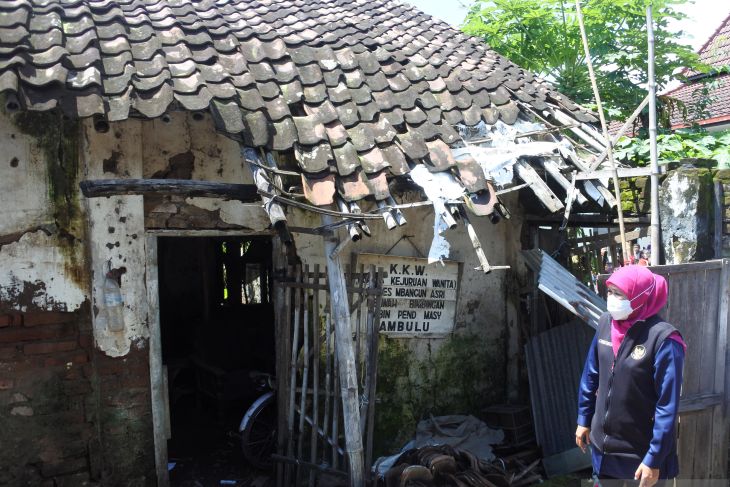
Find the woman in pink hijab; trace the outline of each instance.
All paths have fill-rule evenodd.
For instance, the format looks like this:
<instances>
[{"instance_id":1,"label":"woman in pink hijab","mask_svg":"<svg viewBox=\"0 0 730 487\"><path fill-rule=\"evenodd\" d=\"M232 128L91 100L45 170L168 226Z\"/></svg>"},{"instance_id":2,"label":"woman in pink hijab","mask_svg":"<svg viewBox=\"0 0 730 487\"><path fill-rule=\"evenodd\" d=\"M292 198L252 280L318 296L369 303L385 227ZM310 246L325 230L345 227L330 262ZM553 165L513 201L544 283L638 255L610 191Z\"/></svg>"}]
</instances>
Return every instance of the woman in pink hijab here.
<instances>
[{"instance_id":1,"label":"woman in pink hijab","mask_svg":"<svg viewBox=\"0 0 730 487\"><path fill-rule=\"evenodd\" d=\"M667 284L664 278L651 272L646 266L631 265L617 269L608 280L607 312L600 319L596 335L589 350L580 385L576 437L576 444L585 451L587 445L591 446L594 476L598 479L638 479L641 487L649 487L661 480L677 477L678 469L675 435L675 429L682 379L682 370L686 346L679 332L657 314L667 302Z\"/></svg>"}]
</instances>

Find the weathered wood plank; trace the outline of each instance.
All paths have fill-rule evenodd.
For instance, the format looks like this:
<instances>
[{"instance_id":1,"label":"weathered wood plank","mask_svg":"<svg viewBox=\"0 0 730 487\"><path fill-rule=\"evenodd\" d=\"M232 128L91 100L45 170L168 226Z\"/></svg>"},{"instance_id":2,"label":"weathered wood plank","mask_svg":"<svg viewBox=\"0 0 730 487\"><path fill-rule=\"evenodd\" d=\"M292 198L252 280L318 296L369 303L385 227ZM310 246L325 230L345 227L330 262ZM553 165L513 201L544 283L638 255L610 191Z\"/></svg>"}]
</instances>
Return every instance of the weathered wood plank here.
<instances>
[{"instance_id":1,"label":"weathered wood plank","mask_svg":"<svg viewBox=\"0 0 730 487\"><path fill-rule=\"evenodd\" d=\"M312 306L313 350L312 415L313 422L310 449L310 462L315 464L317 460L319 423L319 387L320 345L322 336L320 326L319 298L320 290L313 290ZM319 264L315 264L313 273L311 283L319 283ZM309 485L314 487L315 483L314 472L310 473Z\"/></svg>"},{"instance_id":2,"label":"weathered wood plank","mask_svg":"<svg viewBox=\"0 0 730 487\"><path fill-rule=\"evenodd\" d=\"M699 411L721 404L724 400L723 394L710 393L708 394L697 394L689 396L684 396L680 399L679 408L679 413L684 414Z\"/></svg>"},{"instance_id":3,"label":"weathered wood plank","mask_svg":"<svg viewBox=\"0 0 730 487\"><path fill-rule=\"evenodd\" d=\"M167 439L166 425L168 420L165 416L165 396L167 392L164 387L161 336L159 309L158 247L156 237L148 237L146 243L146 283L148 303L149 348L150 388L151 394L153 429L157 483L161 487L169 486Z\"/></svg>"},{"instance_id":4,"label":"weathered wood plank","mask_svg":"<svg viewBox=\"0 0 730 487\"><path fill-rule=\"evenodd\" d=\"M722 258L722 247L723 225L723 215L724 205L723 184L719 181L714 181L714 226L713 245L715 258Z\"/></svg>"},{"instance_id":5,"label":"weathered wood plank","mask_svg":"<svg viewBox=\"0 0 730 487\"><path fill-rule=\"evenodd\" d=\"M83 195L88 198L99 197L106 197L122 195L178 195L188 197L208 197L228 199L251 203L261 201L255 185L245 184L237 184L195 180L175 179L99 179L97 180L83 180L79 184Z\"/></svg>"},{"instance_id":6,"label":"weathered wood plank","mask_svg":"<svg viewBox=\"0 0 730 487\"><path fill-rule=\"evenodd\" d=\"M626 178L648 176L651 174L651 167L639 167L637 168L617 168L618 178ZM614 175L612 170L596 170L598 171L584 172L580 172L576 173L576 179L580 180L601 179L610 178ZM660 169L660 174L666 173L666 168L662 166Z\"/></svg>"},{"instance_id":7,"label":"weathered wood plank","mask_svg":"<svg viewBox=\"0 0 730 487\"><path fill-rule=\"evenodd\" d=\"M727 367L728 329L730 325L730 259L723 259L720 273L719 288L719 301L717 315L717 348L715 354L715 368L714 391L723 394L723 404L715 407L713 414L713 427L710 441L713 447L710 470L712 478L722 478L726 476L727 472L728 455L730 423L728 416L730 403L730 371Z\"/></svg>"},{"instance_id":8,"label":"weathered wood plank","mask_svg":"<svg viewBox=\"0 0 730 487\"><path fill-rule=\"evenodd\" d=\"M289 383L288 367L291 348L290 308L289 303L291 291L287 287L279 285L278 280L287 273L286 256L282 243L276 239L272 239L274 274L275 278L273 290L273 305L276 310L275 321L276 368L277 386L277 405L278 409L277 422L277 452L280 456L285 454L288 437L287 432ZM276 469L276 487L284 487L284 469L289 467L277 462Z\"/></svg>"},{"instance_id":9,"label":"weathered wood plank","mask_svg":"<svg viewBox=\"0 0 730 487\"><path fill-rule=\"evenodd\" d=\"M352 343L350 314L343 266L340 257L332 254L338 243L336 236L332 235L324 238L324 246L327 263L328 281L330 289L334 325L336 329L335 338L338 361L344 424L344 429L350 474L350 486L355 487L361 487L364 483L364 455L360 425L359 397L357 371ZM322 223L326 225L332 223L332 218L327 215L322 215Z\"/></svg>"},{"instance_id":10,"label":"weathered wood plank","mask_svg":"<svg viewBox=\"0 0 730 487\"><path fill-rule=\"evenodd\" d=\"M542 164L546 171L566 192L570 192L572 187L575 194L575 201L581 205L587 203L587 198L581 193L579 189L574 187L571 183L561 172L556 162L550 159L543 159ZM576 176L583 173L578 172L574 172L576 179L580 179Z\"/></svg>"},{"instance_id":11,"label":"weathered wood plank","mask_svg":"<svg viewBox=\"0 0 730 487\"><path fill-rule=\"evenodd\" d=\"M522 161L515 163L514 167L517 173L518 177L526 183L529 183L532 190L545 207L552 212L557 212L563 209L564 205L537 173L530 165Z\"/></svg>"}]
</instances>

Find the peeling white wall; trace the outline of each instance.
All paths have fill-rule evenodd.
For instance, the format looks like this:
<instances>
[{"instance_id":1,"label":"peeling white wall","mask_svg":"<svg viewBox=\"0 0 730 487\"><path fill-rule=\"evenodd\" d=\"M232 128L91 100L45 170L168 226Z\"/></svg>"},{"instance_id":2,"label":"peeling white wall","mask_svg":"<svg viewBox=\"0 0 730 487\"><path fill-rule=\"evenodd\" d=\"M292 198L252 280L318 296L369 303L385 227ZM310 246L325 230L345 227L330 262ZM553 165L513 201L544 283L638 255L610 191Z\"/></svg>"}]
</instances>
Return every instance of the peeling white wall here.
<instances>
[{"instance_id":1,"label":"peeling white wall","mask_svg":"<svg viewBox=\"0 0 730 487\"><path fill-rule=\"evenodd\" d=\"M126 356L135 340L148 337L147 318L148 314L145 281L145 268L146 264L143 196L116 196L85 199L87 208L92 281L92 311L95 340L98 348L111 356ZM83 126L82 160L86 179L100 179L120 177L142 178L143 157L142 134L144 122L132 120L119 124L115 124L109 132L102 134L95 131L91 122L87 121ZM108 269L126 269L121 278L121 290L124 306L124 329L119 332L110 332L106 326L103 287L105 276ZM104 172L103 160L115 158L116 173Z\"/></svg>"},{"instance_id":2,"label":"peeling white wall","mask_svg":"<svg viewBox=\"0 0 730 487\"><path fill-rule=\"evenodd\" d=\"M0 194L2 198L0 225L0 234L8 234L25 230L30 227L53 221L51 211L47 178L47 166L44 152L35 139L17 129L8 116L0 113L0 147L2 147L2 160L0 160Z\"/></svg>"},{"instance_id":3,"label":"peeling white wall","mask_svg":"<svg viewBox=\"0 0 730 487\"><path fill-rule=\"evenodd\" d=\"M46 289L33 300L40 306L54 307L61 303L68 309L77 309L90 293L96 343L101 350L112 356L125 355L137 339L147 337L147 305L145 285L145 250L144 199L140 195L107 198L81 198L88 222L90 285L88 290L67 278L64 271L64 259L54 242L55 236L34 232L0 249L0 299L14 280L42 281ZM170 122L130 120L113 124L107 133L97 133L89 121L83 122L81 155L82 179L100 179L120 177L141 178L169 170L170 159L183 153L193 166L186 169L194 179L252 184L251 172L243 166L238 143L216 133L208 116L196 121L188 114L173 114ZM0 162L0 188L4 204L0 210L0 228L4 234L47 222L50 216L46 168L41 151L28 137L13 131L6 118L0 117L0 143L9 148L8 157L18 157L20 167L11 167L8 160ZM486 275L475 269L479 264L465 229L461 226L445 235L451 246L450 259L464 262L456 320L456 332L475 333L487 343L505 334L505 325L515 314L514 307L504 299L507 277L516 270L498 270ZM408 225L389 231L381 220L369 221L374 236L345 247L344 255L362 252L409 256L427 256L432 236L433 219L430 207L405 210ZM471 218L488 258L493 265L504 265L515 261L514 249L519 249L518 226L506 221L493 226L486 218ZM221 220L256 231L268 229L269 221L261 206L208 198L187 198L186 204L210 211L218 211ZM121 277L125 327L123 332L110 334L98 317L103 307L103 284L105 273L110 268L127 270ZM296 233L297 252L306 264L324 263L321 237ZM320 217L298 210L290 210L290 226L321 226ZM438 348L443 340L435 339L410 340L412 349L418 354Z\"/></svg>"},{"instance_id":4,"label":"peeling white wall","mask_svg":"<svg viewBox=\"0 0 730 487\"><path fill-rule=\"evenodd\" d=\"M463 263L456 317L455 332L468 332L484 337L486 341L503 333L507 306L504 293L505 280L511 270L496 270L487 275L476 269L479 263L464 226L446 231L445 236L451 247L449 259ZM366 237L345 247L341 254L345 262L349 263L353 253L373 253L415 257L427 257L433 234L433 215L431 207L422 207L403 211L408 223L404 226L389 231L382 220L368 220L373 237ZM496 225L491 224L488 219L475 217L471 219L491 265L506 265L511 257L506 251L509 222L502 222ZM297 253L305 263L325 265L322 237L295 233ZM321 226L319 216L299 210L290 210L289 223L293 226ZM439 338L428 339L405 339L417 354L429 347L435 352L444 340ZM348 238L344 227L339 234L341 238ZM440 263L429 264L437 267ZM512 242L518 246L520 242Z\"/></svg>"},{"instance_id":5,"label":"peeling white wall","mask_svg":"<svg viewBox=\"0 0 730 487\"><path fill-rule=\"evenodd\" d=\"M0 225L0 238L7 237L14 241L0 246L0 302L24 312L30 306L40 310L75 311L87 300L86 278L77 264L83 263L83 245L62 245L55 227L48 178L48 164L43 146L33 137L25 134L14 125L10 116L0 112ZM39 230L40 225L44 227L46 231Z\"/></svg>"}]
</instances>

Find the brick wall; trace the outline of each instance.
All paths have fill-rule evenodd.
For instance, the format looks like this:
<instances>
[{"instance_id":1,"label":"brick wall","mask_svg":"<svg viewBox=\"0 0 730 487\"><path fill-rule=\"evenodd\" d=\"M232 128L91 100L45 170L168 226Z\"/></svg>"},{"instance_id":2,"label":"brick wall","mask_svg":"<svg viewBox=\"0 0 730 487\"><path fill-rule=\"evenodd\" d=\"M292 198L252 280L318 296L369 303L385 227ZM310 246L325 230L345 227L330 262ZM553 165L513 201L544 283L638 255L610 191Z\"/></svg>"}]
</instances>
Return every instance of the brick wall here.
<instances>
[{"instance_id":1,"label":"brick wall","mask_svg":"<svg viewBox=\"0 0 730 487\"><path fill-rule=\"evenodd\" d=\"M0 450L0 485L79 486L90 480L89 448L94 436L94 404L92 390L93 368L90 361L91 331L84 316L88 314L88 306L76 313L52 312L27 312L0 311L0 430L2 434L2 446Z\"/></svg>"},{"instance_id":2,"label":"brick wall","mask_svg":"<svg viewBox=\"0 0 730 487\"><path fill-rule=\"evenodd\" d=\"M93 465L100 465L99 477L103 486L156 486L152 429L150 386L147 340L140 340L133 345L129 354L120 358L112 358L98 351L94 351L94 363L97 375L99 431L99 446L100 458L92 457Z\"/></svg>"},{"instance_id":3,"label":"brick wall","mask_svg":"<svg viewBox=\"0 0 730 487\"><path fill-rule=\"evenodd\" d=\"M0 486L34 486L53 487L94 485L113 486L154 486L154 453L152 437L147 351L146 342L138 342L131 353L123 358L112 358L94 350L90 321L90 311L88 305L74 313L38 311L24 313L0 308Z\"/></svg>"}]
</instances>

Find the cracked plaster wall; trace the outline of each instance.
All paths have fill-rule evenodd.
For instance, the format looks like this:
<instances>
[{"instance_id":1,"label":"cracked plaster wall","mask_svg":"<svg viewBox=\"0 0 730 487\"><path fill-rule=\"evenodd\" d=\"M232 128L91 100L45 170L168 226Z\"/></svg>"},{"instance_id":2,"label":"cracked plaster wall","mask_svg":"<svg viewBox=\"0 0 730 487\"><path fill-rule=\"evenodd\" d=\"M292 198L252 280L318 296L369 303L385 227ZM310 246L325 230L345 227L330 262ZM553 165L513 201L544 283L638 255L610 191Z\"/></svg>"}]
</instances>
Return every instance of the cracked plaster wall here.
<instances>
[{"instance_id":1,"label":"cracked plaster wall","mask_svg":"<svg viewBox=\"0 0 730 487\"><path fill-rule=\"evenodd\" d=\"M451 337L426 339L380 338L377 405L376 411L375 455L394 453L408 440L415 430L416 423L430 414L478 414L485 406L518 399L520 360L518 321L518 278L526 272L519 253L521 222L518 212L513 212L513 219L492 225L487 218L471 218L487 257L492 265L512 265L511 270L494 270L489 275L475 269L479 263L464 227L460 226L444 233L452 249L449 259L463 262L454 331ZM373 236L347 245L341 253L344 263L349 263L353 253L378 253L414 257L427 256L433 233L433 215L431 209L422 207L403 211L409 224L389 231L381 220L368 220ZM304 264L324 266L322 237L295 233L297 251ZM289 210L289 225L316 227L321 225L319 216L297 210ZM517 208L517 199L507 197L507 206ZM339 238L347 238L346 230L340 229Z\"/></svg>"},{"instance_id":2,"label":"cracked plaster wall","mask_svg":"<svg viewBox=\"0 0 730 487\"><path fill-rule=\"evenodd\" d=\"M91 259L93 329L97 347L108 355L115 357L128 354L132 345L143 346L148 335L147 326L147 305L145 281L145 247L143 205L143 196L115 196L107 198L84 198L88 217L90 255ZM142 178L143 150L142 138L143 122L132 120L120 124L116 124L106 133L97 132L89 120L83 124L82 156L85 179L128 178ZM107 330L103 288L106 273L114 268L121 274L120 285L124 306L123 312L124 328L119 333Z\"/></svg>"},{"instance_id":3,"label":"cracked plaster wall","mask_svg":"<svg viewBox=\"0 0 730 487\"><path fill-rule=\"evenodd\" d=\"M133 344L147 337L147 306L145 285L145 215L163 214L166 222L184 206L206 211L220 222L216 227L203 215L196 223L197 228L220 228L221 223L231 228L261 232L268 228L268 220L261 206L206 198L189 198L184 201L145 201L140 195L108 198L83 199L88 221L92 281L91 296L97 346L111 356L126 355ZM83 123L82 165L84 178L111 178L172 177L246 183L252 182L249 170L242 165L238 143L216 133L208 116L196 121L188 114L173 114L170 122L130 120L113 124L106 134L97 133L90 122ZM451 259L465 261L455 328L456 335L474 335L505 364L505 342L514 343L510 329L514 326L515 305L506 299L509 271L495 271L487 276L473 269L479 265L463 226L446 234L452 248ZM379 220L370 224L374 236L346 248L344 253L359 252L390 253L394 255L415 256L427 254L432 235L432 217L429 209L414 209L404 212L409 223L404 227L389 232ZM14 191L19 204L6 211L9 216L0 223L6 233L47 221L48 207L42 163L30 157L36 168L13 176L16 180L0 179L3 189ZM515 263L514 249L519 249L518 223L503 222L494 226L485 218L472 218L490 262L495 265ZM125 330L118 334L110 334L100 326L103 278L108 267L126 270L121 276L121 288L125 305ZM12 262L18 267L31 267L29 258L23 265L18 256L27 252L35 260L57 262L51 237L36 233L24 236L15 254L4 248L0 252L0 263ZM49 296L73 309L77 308L87 292L76 284L67 282L60 267L49 265L43 277L47 287L53 285ZM298 234L296 238L299 255L308 264L323 263L321 238ZM446 341L442 339L404 340L408 352L419 358L435 355ZM320 226L319 217L299 211L291 211L291 226ZM3 173L13 169L7 161L2 167ZM506 355L513 354L515 347L508 344ZM30 146L14 150L33 152ZM408 234L418 250L404 238Z\"/></svg>"},{"instance_id":4,"label":"cracked plaster wall","mask_svg":"<svg viewBox=\"0 0 730 487\"><path fill-rule=\"evenodd\" d=\"M85 199L89 218L89 235L92 276L92 304L96 345L110 356L125 356L133 345L143 346L148 335L148 314L145 281L146 263L145 228L174 229L241 229L256 232L265 231L270 224L261 206L211 198L193 198L119 196L107 198ZM113 124L107 133L97 133L90 122L84 124L84 145L83 152L86 179L122 178L172 178L244 183L252 183L250 171L242 166L238 143L216 133L209 117L204 116L202 120L194 120L190 114L174 113L168 123L160 120L129 120ZM103 283L108 269L121 270L120 286L124 303L124 331L111 333L106 329L103 306Z\"/></svg>"},{"instance_id":5,"label":"cracked plaster wall","mask_svg":"<svg viewBox=\"0 0 730 487\"><path fill-rule=\"evenodd\" d=\"M83 259L84 247L78 242L69 244L77 230L70 228L59 228L51 195L52 189L49 183L49 163L47 155L53 141L41 140L32 134L28 134L5 113L0 113L0 145L2 152L0 159L0 307L25 311L31 309L38 310L75 311L84 303L88 294L84 272L79 264ZM64 240L59 234L62 230L69 238Z\"/></svg>"}]
</instances>

